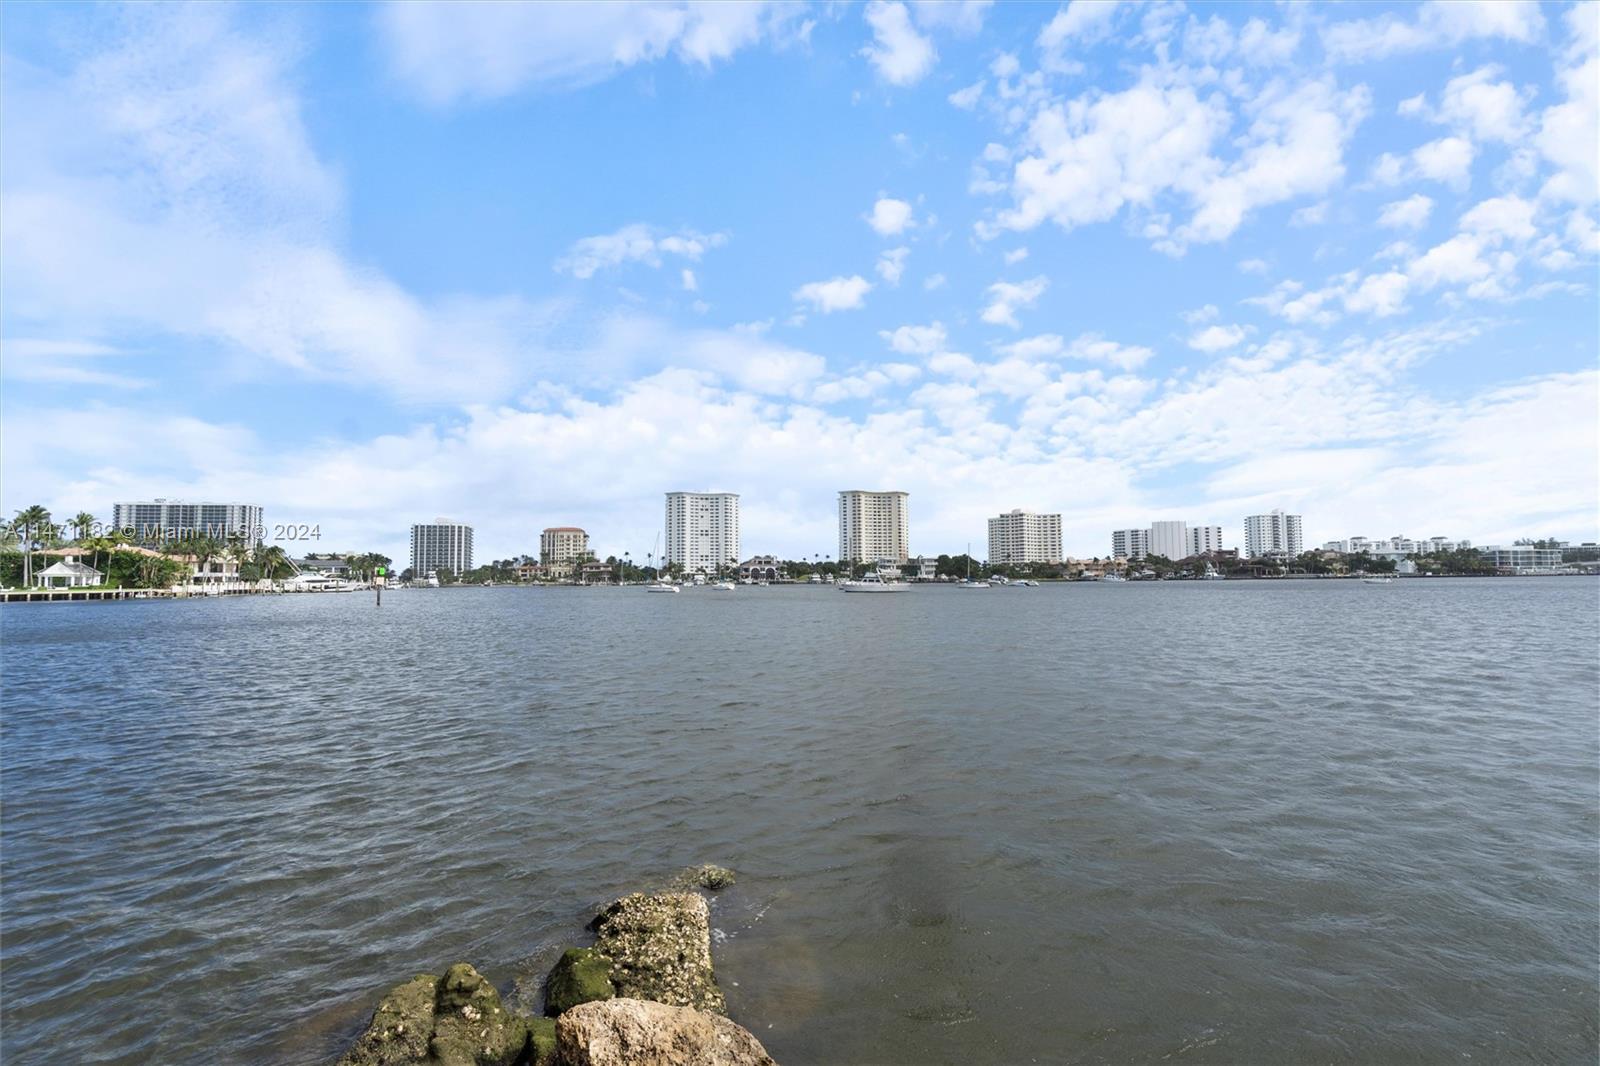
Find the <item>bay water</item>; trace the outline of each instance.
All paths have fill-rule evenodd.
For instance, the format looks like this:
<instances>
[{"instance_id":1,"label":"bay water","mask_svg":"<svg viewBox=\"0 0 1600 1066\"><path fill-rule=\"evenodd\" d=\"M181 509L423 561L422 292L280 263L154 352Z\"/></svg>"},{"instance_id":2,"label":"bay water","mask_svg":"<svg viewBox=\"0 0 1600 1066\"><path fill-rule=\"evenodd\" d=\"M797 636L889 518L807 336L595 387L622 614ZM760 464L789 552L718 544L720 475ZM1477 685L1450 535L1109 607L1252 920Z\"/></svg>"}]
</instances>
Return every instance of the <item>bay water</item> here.
<instances>
[{"instance_id":1,"label":"bay water","mask_svg":"<svg viewBox=\"0 0 1600 1066\"><path fill-rule=\"evenodd\" d=\"M1538 579L1100 584L855 596L806 585L650 596L638 589L504 588L297 596L5 607L0 614L0 1055L6 1063L330 1063L360 1028L383 990L415 973L471 960L516 1001L535 1004L541 976L602 903L706 861L734 867L739 882L713 900L714 958L733 1013L782 1063L1595 1062L1600 995L1600 586L1591 579Z\"/></svg>"}]
</instances>

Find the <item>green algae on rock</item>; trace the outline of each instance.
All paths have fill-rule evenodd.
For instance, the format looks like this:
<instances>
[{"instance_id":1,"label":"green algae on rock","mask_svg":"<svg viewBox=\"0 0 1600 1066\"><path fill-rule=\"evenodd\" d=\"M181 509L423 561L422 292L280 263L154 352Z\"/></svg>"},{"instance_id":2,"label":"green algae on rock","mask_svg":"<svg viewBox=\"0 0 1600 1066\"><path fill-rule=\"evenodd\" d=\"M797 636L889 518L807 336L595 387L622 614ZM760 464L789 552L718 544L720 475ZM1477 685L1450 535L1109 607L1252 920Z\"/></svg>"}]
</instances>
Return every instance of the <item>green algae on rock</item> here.
<instances>
[{"instance_id":1,"label":"green algae on rock","mask_svg":"<svg viewBox=\"0 0 1600 1066\"><path fill-rule=\"evenodd\" d=\"M612 960L594 948L568 948L548 975L545 988L545 1014L554 1017L582 1003L613 998L617 994L611 980Z\"/></svg>"},{"instance_id":2,"label":"green algae on rock","mask_svg":"<svg viewBox=\"0 0 1600 1066\"><path fill-rule=\"evenodd\" d=\"M596 949L612 961L611 982L620 996L726 1014L725 1000L716 983L710 955L709 908L703 896L690 892L653 895L632 894L615 901L591 923L596 935Z\"/></svg>"},{"instance_id":3,"label":"green algae on rock","mask_svg":"<svg viewBox=\"0 0 1600 1066\"><path fill-rule=\"evenodd\" d=\"M528 1066L554 1066L556 1059L557 1037L555 1019L543 1017L528 1019L529 1032L528 1055L527 1060Z\"/></svg>"},{"instance_id":4,"label":"green algae on rock","mask_svg":"<svg viewBox=\"0 0 1600 1066\"><path fill-rule=\"evenodd\" d=\"M529 1041L530 1020L506 1011L495 988L468 963L451 965L442 978L423 974L392 990L380 1003L366 1031L340 1061L340 1066L408 1066L422 1063L431 1066L513 1066L524 1060Z\"/></svg>"}]
</instances>

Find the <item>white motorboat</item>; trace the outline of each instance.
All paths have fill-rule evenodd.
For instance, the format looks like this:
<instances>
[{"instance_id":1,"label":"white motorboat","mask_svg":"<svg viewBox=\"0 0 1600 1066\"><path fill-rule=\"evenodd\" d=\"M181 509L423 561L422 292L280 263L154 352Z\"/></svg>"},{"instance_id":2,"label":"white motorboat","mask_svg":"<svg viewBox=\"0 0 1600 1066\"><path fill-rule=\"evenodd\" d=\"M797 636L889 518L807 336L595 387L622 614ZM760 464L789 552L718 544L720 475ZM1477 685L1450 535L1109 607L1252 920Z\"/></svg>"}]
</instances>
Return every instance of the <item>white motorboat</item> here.
<instances>
[{"instance_id":1,"label":"white motorboat","mask_svg":"<svg viewBox=\"0 0 1600 1066\"><path fill-rule=\"evenodd\" d=\"M1114 573L1107 573L1100 579L1106 582L1126 582L1127 578L1122 575Z\"/></svg>"},{"instance_id":2,"label":"white motorboat","mask_svg":"<svg viewBox=\"0 0 1600 1066\"><path fill-rule=\"evenodd\" d=\"M678 586L665 583L665 582L658 581L645 586L645 591L652 593L677 593L680 591Z\"/></svg>"},{"instance_id":3,"label":"white motorboat","mask_svg":"<svg viewBox=\"0 0 1600 1066\"><path fill-rule=\"evenodd\" d=\"M1393 578L1385 576L1383 577L1366 577L1361 580L1365 584L1385 585L1393 582Z\"/></svg>"},{"instance_id":4,"label":"white motorboat","mask_svg":"<svg viewBox=\"0 0 1600 1066\"><path fill-rule=\"evenodd\" d=\"M711 590L720 591L736 591L737 586L732 581L724 580L716 582L709 586Z\"/></svg>"},{"instance_id":5,"label":"white motorboat","mask_svg":"<svg viewBox=\"0 0 1600 1066\"><path fill-rule=\"evenodd\" d=\"M837 587L840 591L854 593L893 593L909 591L911 587L909 584L886 575L884 567L868 573L858 580L846 580L838 582Z\"/></svg>"}]
</instances>

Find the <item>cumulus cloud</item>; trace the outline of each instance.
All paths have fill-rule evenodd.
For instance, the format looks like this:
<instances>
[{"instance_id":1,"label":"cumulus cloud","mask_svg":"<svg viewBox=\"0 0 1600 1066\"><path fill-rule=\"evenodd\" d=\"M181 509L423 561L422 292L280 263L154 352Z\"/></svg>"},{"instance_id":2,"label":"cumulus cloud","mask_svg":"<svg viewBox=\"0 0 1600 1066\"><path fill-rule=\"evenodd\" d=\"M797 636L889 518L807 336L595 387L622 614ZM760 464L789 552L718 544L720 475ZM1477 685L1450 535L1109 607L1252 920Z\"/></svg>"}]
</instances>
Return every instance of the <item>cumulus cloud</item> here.
<instances>
[{"instance_id":1,"label":"cumulus cloud","mask_svg":"<svg viewBox=\"0 0 1600 1066\"><path fill-rule=\"evenodd\" d=\"M1379 224L1388 228L1416 230L1426 225L1433 206L1433 199L1421 194L1415 194L1405 199L1387 204L1380 211Z\"/></svg>"},{"instance_id":2,"label":"cumulus cloud","mask_svg":"<svg viewBox=\"0 0 1600 1066\"><path fill-rule=\"evenodd\" d=\"M926 326L904 325L890 331L879 331L879 336L886 341L892 350L905 354L928 355L944 350L947 339L946 330L940 322L935 321Z\"/></svg>"},{"instance_id":3,"label":"cumulus cloud","mask_svg":"<svg viewBox=\"0 0 1600 1066\"><path fill-rule=\"evenodd\" d=\"M875 202L867 220L872 229L881 236L897 236L914 225L913 206L907 201L886 197L880 197Z\"/></svg>"},{"instance_id":4,"label":"cumulus cloud","mask_svg":"<svg viewBox=\"0 0 1600 1066\"><path fill-rule=\"evenodd\" d=\"M1234 347L1243 342L1247 335L1247 330L1242 326L1233 324L1227 325L1218 324L1207 327L1191 335L1187 342L1189 347L1208 354L1212 354Z\"/></svg>"},{"instance_id":5,"label":"cumulus cloud","mask_svg":"<svg viewBox=\"0 0 1600 1066\"><path fill-rule=\"evenodd\" d=\"M830 313L842 310L857 309L864 306L865 296L874 286L859 275L840 276L824 281L807 283L794 291L793 298L798 301L809 304L813 309L822 313Z\"/></svg>"},{"instance_id":6,"label":"cumulus cloud","mask_svg":"<svg viewBox=\"0 0 1600 1066\"><path fill-rule=\"evenodd\" d=\"M919 81L930 72L937 60L937 53L930 39L918 32L904 3L898 1L872 0L865 8L864 17L873 30L874 42L860 53L869 60L883 80L894 86L909 86Z\"/></svg>"},{"instance_id":7,"label":"cumulus cloud","mask_svg":"<svg viewBox=\"0 0 1600 1066\"><path fill-rule=\"evenodd\" d=\"M1021 328L1016 315L1017 310L1033 306L1048 288L1049 282L1047 278L1039 276L1023 282L1015 283L1000 281L990 285L987 291L989 301L981 313L982 321L992 324Z\"/></svg>"},{"instance_id":8,"label":"cumulus cloud","mask_svg":"<svg viewBox=\"0 0 1600 1066\"><path fill-rule=\"evenodd\" d=\"M905 265L910 249L906 247L899 247L882 252L875 265L875 269L885 282L891 286L898 286L905 269Z\"/></svg>"},{"instance_id":9,"label":"cumulus cloud","mask_svg":"<svg viewBox=\"0 0 1600 1066\"><path fill-rule=\"evenodd\" d=\"M564 257L556 262L555 269L582 279L590 278L599 271L631 262L640 262L653 267L661 266L663 254L698 261L708 249L718 247L726 242L724 234L701 234L691 230L668 233L644 224L631 224L612 233L582 238L575 242ZM685 271L686 276L692 278L692 273Z\"/></svg>"}]
</instances>

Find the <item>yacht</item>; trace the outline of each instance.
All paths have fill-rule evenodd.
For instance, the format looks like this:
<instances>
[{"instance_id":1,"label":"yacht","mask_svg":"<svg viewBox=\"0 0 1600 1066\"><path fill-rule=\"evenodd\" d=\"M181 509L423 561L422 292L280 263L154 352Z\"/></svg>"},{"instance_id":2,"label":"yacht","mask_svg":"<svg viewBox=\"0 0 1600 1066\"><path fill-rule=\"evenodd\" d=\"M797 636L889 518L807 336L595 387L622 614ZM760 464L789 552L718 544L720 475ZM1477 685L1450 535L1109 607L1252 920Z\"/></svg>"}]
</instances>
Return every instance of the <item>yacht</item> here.
<instances>
[{"instance_id":1,"label":"yacht","mask_svg":"<svg viewBox=\"0 0 1600 1066\"><path fill-rule=\"evenodd\" d=\"M852 593L893 593L909 591L910 585L891 576L894 572L881 566L858 580L846 580L838 582L837 587L840 591Z\"/></svg>"},{"instance_id":2,"label":"yacht","mask_svg":"<svg viewBox=\"0 0 1600 1066\"><path fill-rule=\"evenodd\" d=\"M1107 572L1100 580L1107 582L1126 582L1127 578L1123 575L1112 572Z\"/></svg>"},{"instance_id":3,"label":"yacht","mask_svg":"<svg viewBox=\"0 0 1600 1066\"><path fill-rule=\"evenodd\" d=\"M679 593L679 587L658 579L656 582L645 586L645 591L652 593Z\"/></svg>"},{"instance_id":4,"label":"yacht","mask_svg":"<svg viewBox=\"0 0 1600 1066\"><path fill-rule=\"evenodd\" d=\"M710 589L717 591L736 591L737 586L730 580L722 580L709 585Z\"/></svg>"},{"instance_id":5,"label":"yacht","mask_svg":"<svg viewBox=\"0 0 1600 1066\"><path fill-rule=\"evenodd\" d=\"M1388 576L1369 576L1362 579L1363 584L1385 585L1392 583L1393 578Z\"/></svg>"}]
</instances>

